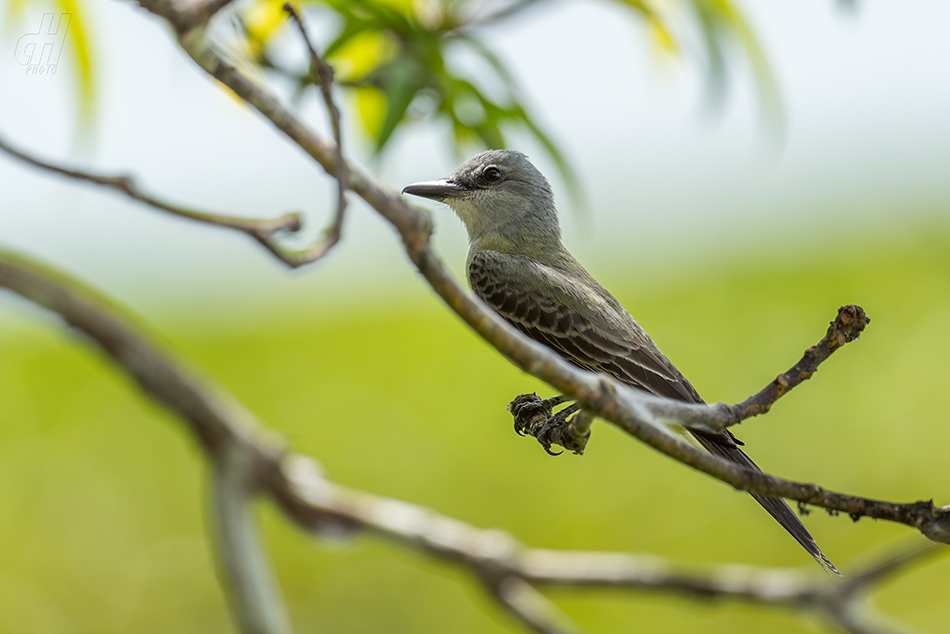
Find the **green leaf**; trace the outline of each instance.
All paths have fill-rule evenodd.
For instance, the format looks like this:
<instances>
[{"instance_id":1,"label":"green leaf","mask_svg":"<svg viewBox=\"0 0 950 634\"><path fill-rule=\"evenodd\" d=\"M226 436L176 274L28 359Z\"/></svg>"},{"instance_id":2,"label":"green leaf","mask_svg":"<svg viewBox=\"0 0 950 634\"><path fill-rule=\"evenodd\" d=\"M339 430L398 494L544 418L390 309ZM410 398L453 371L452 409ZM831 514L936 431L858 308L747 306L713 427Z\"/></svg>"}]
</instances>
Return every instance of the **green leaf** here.
<instances>
[{"instance_id":1,"label":"green leaf","mask_svg":"<svg viewBox=\"0 0 950 634\"><path fill-rule=\"evenodd\" d=\"M382 73L382 87L386 102L386 114L377 139L376 153L381 152L397 127L402 121L410 104L418 91L424 86L419 82L425 78L424 72L413 59L398 58L385 66L386 72Z\"/></svg>"}]
</instances>

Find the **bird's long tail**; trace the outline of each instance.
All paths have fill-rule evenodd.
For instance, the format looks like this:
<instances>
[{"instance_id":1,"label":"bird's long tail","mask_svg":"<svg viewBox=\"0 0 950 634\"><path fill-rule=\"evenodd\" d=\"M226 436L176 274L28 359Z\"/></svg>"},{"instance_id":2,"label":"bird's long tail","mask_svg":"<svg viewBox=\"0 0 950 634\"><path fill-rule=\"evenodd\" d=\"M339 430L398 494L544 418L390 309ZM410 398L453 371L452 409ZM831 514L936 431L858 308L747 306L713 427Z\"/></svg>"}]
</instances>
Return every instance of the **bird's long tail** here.
<instances>
[{"instance_id":1,"label":"bird's long tail","mask_svg":"<svg viewBox=\"0 0 950 634\"><path fill-rule=\"evenodd\" d=\"M812 537L798 517L783 499L763 494L751 493L752 496L823 568L838 576L842 575L833 564L821 551ZM713 454L759 473L763 472L736 444L734 437L727 432L716 434L696 433L692 433L702 445Z\"/></svg>"}]
</instances>

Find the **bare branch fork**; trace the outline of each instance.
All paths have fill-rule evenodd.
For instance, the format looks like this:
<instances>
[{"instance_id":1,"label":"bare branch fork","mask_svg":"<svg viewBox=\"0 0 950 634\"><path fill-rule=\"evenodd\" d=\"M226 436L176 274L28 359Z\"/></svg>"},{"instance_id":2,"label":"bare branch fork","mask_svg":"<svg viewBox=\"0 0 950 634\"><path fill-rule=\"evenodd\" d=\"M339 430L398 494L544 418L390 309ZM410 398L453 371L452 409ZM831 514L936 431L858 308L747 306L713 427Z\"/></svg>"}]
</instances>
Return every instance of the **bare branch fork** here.
<instances>
[{"instance_id":1,"label":"bare branch fork","mask_svg":"<svg viewBox=\"0 0 950 634\"><path fill-rule=\"evenodd\" d=\"M398 195L361 170L348 165L349 187L396 228L413 263L444 302L483 338L522 369L578 401L590 413L611 422L647 444L681 462L748 492L765 493L845 513L856 519L865 516L912 525L933 541L950 542L950 506L936 507L928 500L903 505L833 492L812 484L801 483L748 471L689 445L661 428L665 421L676 420L705 429L723 428L739 421L742 416L758 413L771 396L757 397L737 407L692 405L667 401L640 393L603 376L596 376L571 366L551 352L526 339L465 292L446 270L429 244L432 223L426 214L406 204ZM202 29L192 29L169 0L138 0L143 7L169 21L182 46L205 71L230 88L315 159L331 176L338 173L341 158L338 144L321 137L284 107L270 91L251 80L208 45ZM805 378L806 371L788 377L789 386L775 386L776 398Z\"/></svg>"},{"instance_id":2,"label":"bare branch fork","mask_svg":"<svg viewBox=\"0 0 950 634\"><path fill-rule=\"evenodd\" d=\"M431 222L426 214L406 204L399 196L356 167L344 163L338 145L319 136L288 110L265 88L250 80L205 42L202 28L188 30L178 9L168 0L139 0L142 6L166 19L174 29L182 46L204 70L233 90L320 163L331 176L346 170L349 186L397 229L411 260L446 304L483 338L522 369L578 401L587 412L612 423L652 447L689 466L713 476L743 491L765 493L849 514L855 520L863 516L889 520L915 527L931 540L950 543L950 506L937 507L930 501L902 504L863 498L830 491L813 484L801 483L749 471L702 451L665 432L662 426L671 420L702 429L720 429L768 409L769 404L810 375L810 364L816 365L839 345L834 337L806 358L758 395L737 406L720 405L710 406L679 403L637 392L604 376L598 376L573 367L550 351L526 339L464 291L444 267L430 246ZM277 248L272 250L292 267L303 263L300 257ZM862 322L855 306L853 326ZM58 171L24 156L25 161Z\"/></svg>"},{"instance_id":3,"label":"bare branch fork","mask_svg":"<svg viewBox=\"0 0 950 634\"><path fill-rule=\"evenodd\" d=\"M348 188L349 169L342 155L342 134L339 110L332 97L333 69L319 56L308 37L300 15L289 2L283 6L296 23L307 46L311 60L311 75L313 83L320 88L329 115L336 146L335 168L331 174L339 185L334 219L322 237L312 245L302 250L289 250L280 243L281 235L299 231L302 226L300 214L296 212L272 219L243 218L194 210L172 204L142 192L133 179L125 175L106 175L72 169L37 158L13 146L0 137L0 150L32 166L75 179L103 186L120 192L133 199L174 215L217 226L235 229L251 236L287 265L295 268L318 261L340 241L347 203L345 195ZM230 0L201 0L179 14L184 24L202 27L214 13L227 4Z\"/></svg>"},{"instance_id":4,"label":"bare branch fork","mask_svg":"<svg viewBox=\"0 0 950 634\"><path fill-rule=\"evenodd\" d=\"M259 540L249 505L253 493L263 491L294 521L317 536L329 531L336 535L360 529L416 551L467 567L496 600L532 631L549 634L572 632L576 629L536 587L619 588L660 591L690 596L715 597L819 612L851 634L881 633L863 601L867 589L914 563L947 550L935 545L917 546L897 556L887 558L842 582L789 570L732 566L708 569L686 567L658 557L618 553L558 551L525 547L502 531L480 529L413 504L350 489L327 480L310 457L283 453L280 442L260 426L253 414L221 388L172 359L111 304L60 273L53 272L18 255L0 250L0 285L52 311L89 338L150 396L180 417L213 464L213 514L218 555L229 582L232 609L243 631L261 634L290 633L288 617Z\"/></svg>"}]
</instances>

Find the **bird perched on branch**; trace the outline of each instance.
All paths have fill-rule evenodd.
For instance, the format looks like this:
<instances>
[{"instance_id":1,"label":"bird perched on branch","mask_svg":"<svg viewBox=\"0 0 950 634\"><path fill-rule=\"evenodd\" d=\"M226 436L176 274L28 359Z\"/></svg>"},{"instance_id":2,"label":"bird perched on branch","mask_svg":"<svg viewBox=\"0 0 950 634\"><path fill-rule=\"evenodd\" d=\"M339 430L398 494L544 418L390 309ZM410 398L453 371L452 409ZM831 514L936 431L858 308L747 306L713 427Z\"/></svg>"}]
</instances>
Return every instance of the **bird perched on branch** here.
<instances>
[{"instance_id":1,"label":"bird perched on branch","mask_svg":"<svg viewBox=\"0 0 950 634\"><path fill-rule=\"evenodd\" d=\"M654 394L691 403L703 403L697 391L669 361L633 317L582 266L562 244L556 208L549 183L521 152L493 149L470 158L449 178L408 185L402 192L441 201L451 207L464 223L471 241L466 270L473 292L509 323L530 338L553 349L571 363L590 371L604 373L623 383ZM824 555L797 516L781 498L755 493L751 495L824 567L836 574L841 574ZM699 443L713 454L751 470L761 471L739 447L742 443L728 430L717 434L689 430ZM551 424L561 424L580 407L575 404L551 416ZM546 400L549 413L551 405L570 400L560 397ZM516 415L516 430L520 424Z\"/></svg>"}]
</instances>

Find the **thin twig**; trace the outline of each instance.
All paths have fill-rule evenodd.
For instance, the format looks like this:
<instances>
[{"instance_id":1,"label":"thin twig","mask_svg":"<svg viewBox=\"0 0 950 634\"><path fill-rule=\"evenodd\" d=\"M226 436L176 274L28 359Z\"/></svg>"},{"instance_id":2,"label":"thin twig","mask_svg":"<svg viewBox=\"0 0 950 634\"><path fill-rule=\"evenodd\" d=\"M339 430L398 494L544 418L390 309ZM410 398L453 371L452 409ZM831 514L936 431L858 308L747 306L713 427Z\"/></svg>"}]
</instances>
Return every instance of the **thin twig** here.
<instances>
[{"instance_id":1,"label":"thin twig","mask_svg":"<svg viewBox=\"0 0 950 634\"><path fill-rule=\"evenodd\" d=\"M855 634L868 630L853 629L835 613L852 614L860 591L918 558L948 551L933 545L872 567L846 581L850 586L816 575L803 576L799 571L731 566L704 571L682 567L659 557L616 553L572 552L527 548L502 531L481 529L410 503L350 489L327 480L311 458L283 453L280 442L261 428L253 414L221 388L175 361L111 303L69 278L15 254L0 250L0 285L56 313L89 338L154 399L178 415L220 469L237 457L242 463L221 478L219 500L227 503L219 511L221 521L243 527L223 541L240 550L246 550L250 519L233 517L236 508L247 512L246 503L234 504L234 493L265 492L297 523L316 534L363 530L427 555L435 556L469 568L517 617L540 633L570 631L559 612L536 591L534 586L631 588L737 599L763 604L821 610Z\"/></svg>"},{"instance_id":2,"label":"thin twig","mask_svg":"<svg viewBox=\"0 0 950 634\"><path fill-rule=\"evenodd\" d=\"M299 256L308 263L319 260L340 240L346 207L346 194L349 178L347 165L343 158L342 149L343 145L340 112L333 98L332 91L334 70L317 52L307 34L302 16L290 2L286 2L283 8L295 22L308 49L311 61L310 77L313 84L319 87L327 110L336 147L335 168L332 174L338 184L338 192L336 212L331 226L324 232L324 237Z\"/></svg>"},{"instance_id":3,"label":"thin twig","mask_svg":"<svg viewBox=\"0 0 950 634\"><path fill-rule=\"evenodd\" d=\"M870 321L862 308L855 305L848 305L840 308L836 317L831 323L824 337L815 345L806 350L803 357L792 368L780 375L758 393L735 405L720 403L711 406L701 405L692 407L688 412L684 412L677 401L659 397L644 399L644 405L654 417L670 420L695 430L717 433L752 417L768 412L777 400L809 378L818 370L818 366L844 345L859 338L860 334ZM575 416L571 424L558 426L550 435L551 441L576 453L582 453L589 434L589 426L584 418ZM544 428L543 423L552 417L552 413L549 407L533 416L534 424L526 427L525 432L536 437ZM546 402L533 394L521 394L508 405L509 412L517 404L525 402Z\"/></svg>"},{"instance_id":4,"label":"thin twig","mask_svg":"<svg viewBox=\"0 0 950 634\"><path fill-rule=\"evenodd\" d=\"M14 147L0 137L0 149L15 158L30 165L78 180L100 185L120 192L133 199L160 210L182 217L212 225L234 229L250 235L282 259L282 248L276 243L275 238L278 234L297 232L301 227L300 214L295 212L271 219L244 218L197 211L169 203L142 192L131 177L122 175L105 175L71 169L37 158Z\"/></svg>"},{"instance_id":5,"label":"thin twig","mask_svg":"<svg viewBox=\"0 0 950 634\"><path fill-rule=\"evenodd\" d=\"M871 320L860 306L849 305L840 308L837 316L831 323L826 334L818 344L806 350L802 359L786 372L780 375L763 390L739 404L732 407L739 421L768 412L773 404L785 394L804 381L810 378L817 371L818 366L844 345L859 338L860 334Z\"/></svg>"}]
</instances>

